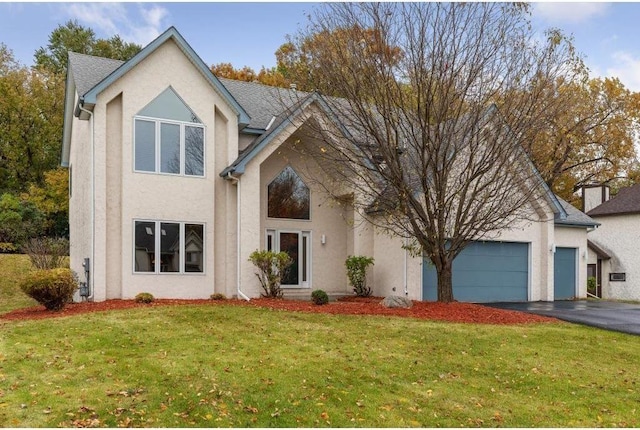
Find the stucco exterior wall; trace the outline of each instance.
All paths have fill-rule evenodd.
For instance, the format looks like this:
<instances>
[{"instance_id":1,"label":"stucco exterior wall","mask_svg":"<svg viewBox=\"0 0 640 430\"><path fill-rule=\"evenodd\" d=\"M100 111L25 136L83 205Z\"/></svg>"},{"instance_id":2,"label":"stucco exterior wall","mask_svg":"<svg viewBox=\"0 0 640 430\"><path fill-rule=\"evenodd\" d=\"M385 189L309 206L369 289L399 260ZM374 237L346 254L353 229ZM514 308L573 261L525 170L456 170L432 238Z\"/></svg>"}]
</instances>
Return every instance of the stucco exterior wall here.
<instances>
[{"instance_id":1,"label":"stucco exterior wall","mask_svg":"<svg viewBox=\"0 0 640 430\"><path fill-rule=\"evenodd\" d=\"M310 292L315 289L321 289L329 293L344 293L349 291L344 264L349 246L348 242L350 226L343 204L331 199L316 182L321 173L316 163L308 157L302 156L291 149L291 142L297 138L292 137L260 164L260 248L265 249L266 229L304 231L311 231L311 276L308 288L286 288L285 294ZM310 189L310 220L275 219L267 217L267 187L286 166L291 166ZM322 235L326 243L322 244Z\"/></svg>"},{"instance_id":2,"label":"stucco exterior wall","mask_svg":"<svg viewBox=\"0 0 640 430\"><path fill-rule=\"evenodd\" d=\"M387 234L376 232L374 238L373 255L375 262L373 269L373 280L374 294L383 296L389 294L404 295L405 273L406 269L406 280L407 296L414 300L422 300L422 257L412 256L402 248L403 241L396 237L391 237ZM548 245L554 241L554 230L553 221L549 220L551 212L541 217L541 221L536 222L528 221L521 221L512 228L499 233L485 240L529 243L529 301L544 301L553 300L553 256Z\"/></svg>"},{"instance_id":3,"label":"stucco exterior wall","mask_svg":"<svg viewBox=\"0 0 640 430\"><path fill-rule=\"evenodd\" d=\"M588 234L589 238L602 245L604 249L611 251L611 259L603 262L602 273L602 288L603 298L626 300L640 300L640 254L637 249L640 242L640 229L638 228L640 216L636 215L619 215L594 218L602 225ZM626 281L610 281L608 275L612 273L626 273Z\"/></svg>"},{"instance_id":4,"label":"stucco exterior wall","mask_svg":"<svg viewBox=\"0 0 640 430\"><path fill-rule=\"evenodd\" d=\"M109 291L120 291L123 298L131 298L141 291L149 292L158 297L206 298L213 293L216 274L214 240L215 186L216 182L227 186L219 176L219 164L225 164L237 155L237 116L187 58L173 41L169 40L99 95L94 109L96 152L96 259L94 272L98 283L102 279L102 285L96 284L96 301L107 298L106 273L113 268L122 267L121 286L109 285ZM133 172L133 117L170 85L205 125L205 178ZM204 274L161 274L133 273L133 252L134 220L186 222L204 224L205 252ZM216 108L228 121L228 142L220 142L229 149L220 163L216 163L216 125L215 114ZM108 205L116 196L121 196L120 213L121 217L120 230L121 242L108 238L119 233L111 220L107 221ZM107 105L121 94L119 113L122 117L120 137L108 137L117 121L107 118ZM118 140L122 142L120 155L110 147ZM122 161L119 165L108 161L119 155ZM118 282L112 276L109 282Z\"/></svg>"},{"instance_id":5,"label":"stucco exterior wall","mask_svg":"<svg viewBox=\"0 0 640 430\"><path fill-rule=\"evenodd\" d=\"M90 266L93 266L91 242L92 236L91 216L92 206L91 136L91 121L83 121L73 116L73 132L71 140L70 164L71 186L69 204L70 253L70 268L77 273L81 282L86 281L82 264L85 258L91 258ZM74 298L79 301L79 295Z\"/></svg>"}]
</instances>

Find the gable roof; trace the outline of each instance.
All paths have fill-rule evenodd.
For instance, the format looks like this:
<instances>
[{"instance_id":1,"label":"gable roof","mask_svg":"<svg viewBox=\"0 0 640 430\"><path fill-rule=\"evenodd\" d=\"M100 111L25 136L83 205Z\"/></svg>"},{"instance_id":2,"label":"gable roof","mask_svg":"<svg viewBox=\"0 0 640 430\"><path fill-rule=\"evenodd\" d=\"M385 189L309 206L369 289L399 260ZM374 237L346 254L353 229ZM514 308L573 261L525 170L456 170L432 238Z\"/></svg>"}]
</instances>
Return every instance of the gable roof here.
<instances>
[{"instance_id":1,"label":"gable roof","mask_svg":"<svg viewBox=\"0 0 640 430\"><path fill-rule=\"evenodd\" d=\"M103 58L90 55L72 52L68 52L68 69L73 75L77 93L82 96L106 77L122 65L125 61Z\"/></svg>"},{"instance_id":2,"label":"gable roof","mask_svg":"<svg viewBox=\"0 0 640 430\"><path fill-rule=\"evenodd\" d=\"M150 43L137 54L119 67L81 96L81 103L92 106L96 103L97 95L118 79L145 59L159 47L164 44L167 40L172 39L212 86L229 104L235 111L238 116L238 121L239 125L244 126L248 124L250 119L243 107L239 104L215 76L202 60L195 52L178 31L173 27L171 27Z\"/></svg>"},{"instance_id":3,"label":"gable roof","mask_svg":"<svg viewBox=\"0 0 640 430\"><path fill-rule=\"evenodd\" d=\"M560 225L570 227L595 227L601 225L586 214L556 195L556 198L562 206L565 211L567 215L565 219L559 218L554 219L554 225Z\"/></svg>"},{"instance_id":4,"label":"gable roof","mask_svg":"<svg viewBox=\"0 0 640 430\"><path fill-rule=\"evenodd\" d=\"M133 57L125 62L69 52L67 72L63 132L63 140L61 162L61 166L68 166L72 130L71 125L74 115L88 120L89 113L84 113L93 109L100 93L150 55L158 48L171 38L184 54L209 83L214 90L223 98L237 115L239 128L243 128L250 123L251 119L246 111L212 72L181 35L174 27L170 27ZM79 98L78 103L74 105L76 92Z\"/></svg>"},{"instance_id":5,"label":"gable roof","mask_svg":"<svg viewBox=\"0 0 640 430\"><path fill-rule=\"evenodd\" d=\"M640 183L632 186L621 189L616 196L587 212L588 215L594 217L640 213Z\"/></svg>"}]
</instances>

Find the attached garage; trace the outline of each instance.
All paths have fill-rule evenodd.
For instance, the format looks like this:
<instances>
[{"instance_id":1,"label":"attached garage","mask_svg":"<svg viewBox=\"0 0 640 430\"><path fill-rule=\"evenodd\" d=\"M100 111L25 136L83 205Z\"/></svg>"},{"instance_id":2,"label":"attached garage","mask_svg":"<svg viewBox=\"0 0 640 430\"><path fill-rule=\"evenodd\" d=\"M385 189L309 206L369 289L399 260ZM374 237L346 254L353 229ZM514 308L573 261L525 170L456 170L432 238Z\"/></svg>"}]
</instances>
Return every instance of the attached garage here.
<instances>
[{"instance_id":1,"label":"attached garage","mask_svg":"<svg viewBox=\"0 0 640 430\"><path fill-rule=\"evenodd\" d=\"M455 300L463 302L527 301L529 297L528 291L529 281L529 243L479 241L470 243L458 256L453 263L453 292ZM423 300L432 301L437 300L437 276L435 268L429 259L425 258L423 264Z\"/></svg>"},{"instance_id":2,"label":"attached garage","mask_svg":"<svg viewBox=\"0 0 640 430\"><path fill-rule=\"evenodd\" d=\"M577 252L576 248L571 248L557 247L554 256L554 300L569 300L576 297L576 279L577 272L576 268Z\"/></svg>"}]
</instances>

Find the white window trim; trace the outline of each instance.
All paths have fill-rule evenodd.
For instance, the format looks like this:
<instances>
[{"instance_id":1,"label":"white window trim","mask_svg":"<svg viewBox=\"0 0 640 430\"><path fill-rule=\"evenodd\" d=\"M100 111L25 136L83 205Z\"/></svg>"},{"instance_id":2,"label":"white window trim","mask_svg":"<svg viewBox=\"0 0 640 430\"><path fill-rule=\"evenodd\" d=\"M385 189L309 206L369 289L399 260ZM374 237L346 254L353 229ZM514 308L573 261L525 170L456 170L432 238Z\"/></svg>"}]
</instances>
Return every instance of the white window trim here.
<instances>
[{"instance_id":1,"label":"white window trim","mask_svg":"<svg viewBox=\"0 0 640 430\"><path fill-rule=\"evenodd\" d=\"M197 276L206 275L206 223L200 222L165 220L141 219L134 219L132 223L132 248L133 252L132 259L132 273L135 275L166 275L173 276L178 275ZM136 264L136 245L135 230L136 222L145 222L154 223L154 244L156 253L160 249L161 233L161 223L179 224L180 259L179 264L180 270L176 272L160 272L160 258L155 257L154 267L154 271L144 271L139 272L135 270ZM187 272L184 270L186 258L185 245L185 233L187 224L192 225L201 225L203 228L202 267L202 272Z\"/></svg>"},{"instance_id":2,"label":"white window trim","mask_svg":"<svg viewBox=\"0 0 640 430\"><path fill-rule=\"evenodd\" d=\"M135 115L133 118L132 148L133 170L135 173L139 173L186 177L193 178L206 178L206 127L201 123L194 123ZM136 170L136 159L135 152L136 144L135 140L136 132L136 121L139 120L153 122L155 129L155 158L154 163L155 171ZM170 173L161 171L161 123L180 125L180 173ZM189 175L185 174L185 162L186 147L185 138L186 134L185 129L186 125L196 128L201 128L203 131L203 175Z\"/></svg>"},{"instance_id":3,"label":"white window trim","mask_svg":"<svg viewBox=\"0 0 640 430\"><path fill-rule=\"evenodd\" d=\"M284 289L310 289L312 285L312 245L312 232L308 230L276 229L267 229L265 233L265 249L268 249L268 241L270 236L271 238L274 251L279 252L280 250L280 242L279 238L281 233L291 233L298 234L299 239L298 244L298 252L299 258L298 271L299 269L298 278L300 283L296 285L287 285L283 284L280 286ZM300 264L304 255L303 250L304 237L306 240L306 248L307 262L306 266L307 270L307 280L303 282L303 264Z\"/></svg>"}]
</instances>

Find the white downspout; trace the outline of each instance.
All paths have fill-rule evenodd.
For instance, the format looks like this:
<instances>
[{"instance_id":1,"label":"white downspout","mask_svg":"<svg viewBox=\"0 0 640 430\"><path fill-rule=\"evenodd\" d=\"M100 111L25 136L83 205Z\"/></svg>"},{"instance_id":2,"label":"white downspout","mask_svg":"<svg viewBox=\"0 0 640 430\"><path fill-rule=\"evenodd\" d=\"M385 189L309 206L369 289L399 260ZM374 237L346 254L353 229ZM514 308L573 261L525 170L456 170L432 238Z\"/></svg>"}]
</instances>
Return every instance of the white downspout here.
<instances>
[{"instance_id":1,"label":"white downspout","mask_svg":"<svg viewBox=\"0 0 640 430\"><path fill-rule=\"evenodd\" d=\"M407 246L408 242L406 238L405 240L404 253L404 292L405 296L408 296L407 273L408 275L408 253Z\"/></svg>"},{"instance_id":2,"label":"white downspout","mask_svg":"<svg viewBox=\"0 0 640 430\"><path fill-rule=\"evenodd\" d=\"M227 178L234 181L237 188L237 256L237 295L247 301L251 301L249 297L241 291L241 198L240 177L234 177L229 171L227 174Z\"/></svg>"},{"instance_id":3,"label":"white downspout","mask_svg":"<svg viewBox=\"0 0 640 430\"><path fill-rule=\"evenodd\" d=\"M88 289L89 287L89 293L86 299L88 302L94 297L94 272L93 268L95 267L95 180L94 176L95 172L95 147L94 124L94 118L92 112L84 108L79 104L78 106L81 111L87 113L89 116L91 143L91 204L91 231L92 229L91 238L91 258L89 270L90 275Z\"/></svg>"}]
</instances>

